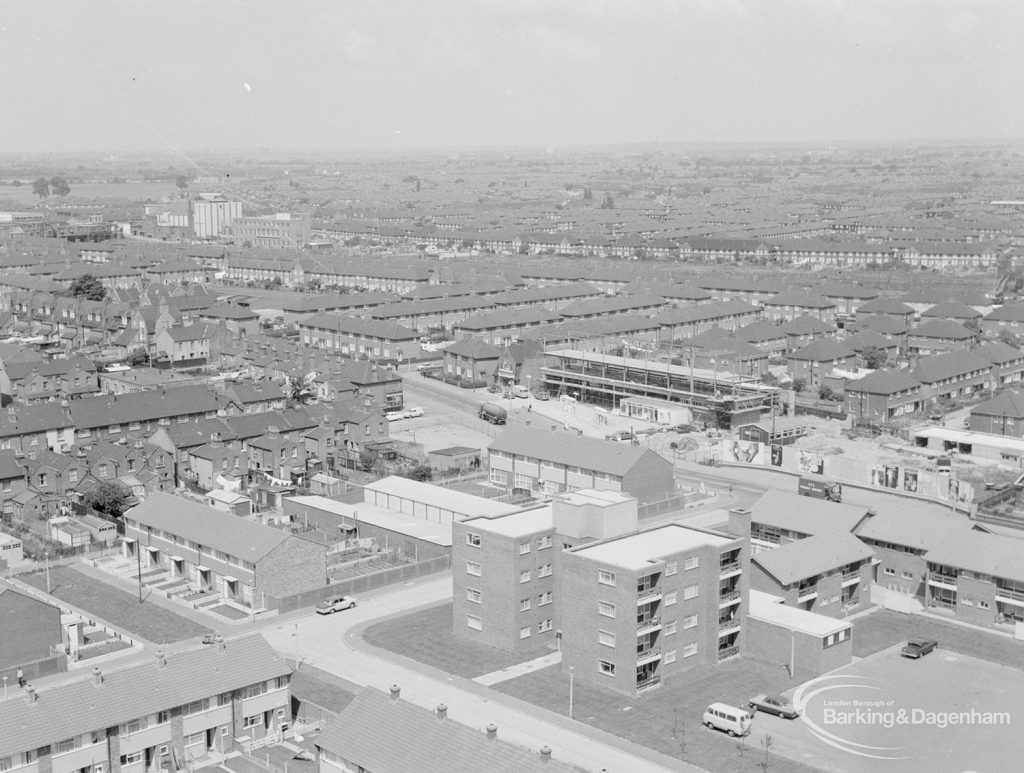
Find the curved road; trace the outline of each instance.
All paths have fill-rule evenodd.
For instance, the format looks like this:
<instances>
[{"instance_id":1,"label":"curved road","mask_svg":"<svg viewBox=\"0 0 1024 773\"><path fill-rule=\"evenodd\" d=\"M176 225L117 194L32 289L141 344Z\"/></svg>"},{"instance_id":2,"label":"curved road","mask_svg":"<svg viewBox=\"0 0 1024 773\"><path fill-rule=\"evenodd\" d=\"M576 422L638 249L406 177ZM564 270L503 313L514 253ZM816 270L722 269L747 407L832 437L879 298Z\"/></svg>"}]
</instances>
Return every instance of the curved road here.
<instances>
[{"instance_id":1,"label":"curved road","mask_svg":"<svg viewBox=\"0 0 1024 773\"><path fill-rule=\"evenodd\" d=\"M354 609L328 616L311 614L264 628L262 634L273 648L288 658L311 664L357 684L387 691L393 683L401 686L401 698L431 711L441 702L448 704L448 718L481 731L491 722L497 724L500 738L536 752L545 744L553 748L553 757L595 773L658 773L662 771L683 771L697 773L702 769L682 763L548 711L528 705L474 683L389 654L365 644L356 630L380 618L450 599L452 579L447 575L366 599Z\"/></svg>"}]
</instances>

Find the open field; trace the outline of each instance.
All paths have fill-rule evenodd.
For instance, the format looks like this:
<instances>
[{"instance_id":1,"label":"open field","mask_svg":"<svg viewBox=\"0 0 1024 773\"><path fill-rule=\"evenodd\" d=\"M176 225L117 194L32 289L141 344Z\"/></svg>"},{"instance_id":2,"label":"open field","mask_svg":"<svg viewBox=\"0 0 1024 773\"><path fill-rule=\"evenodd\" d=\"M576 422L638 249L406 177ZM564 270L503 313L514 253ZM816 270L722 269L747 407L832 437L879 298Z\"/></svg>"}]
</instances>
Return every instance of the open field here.
<instances>
[{"instance_id":1,"label":"open field","mask_svg":"<svg viewBox=\"0 0 1024 773\"><path fill-rule=\"evenodd\" d=\"M70 204L79 203L86 203L96 200L158 201L169 195L178 191L173 181L161 182L91 183L69 183L72 193L63 200ZM33 194L31 183L15 187L8 184L0 186L0 202L9 201L21 208L32 209L38 204L39 198ZM53 206L58 205L58 200L52 197L46 201Z\"/></svg>"}]
</instances>

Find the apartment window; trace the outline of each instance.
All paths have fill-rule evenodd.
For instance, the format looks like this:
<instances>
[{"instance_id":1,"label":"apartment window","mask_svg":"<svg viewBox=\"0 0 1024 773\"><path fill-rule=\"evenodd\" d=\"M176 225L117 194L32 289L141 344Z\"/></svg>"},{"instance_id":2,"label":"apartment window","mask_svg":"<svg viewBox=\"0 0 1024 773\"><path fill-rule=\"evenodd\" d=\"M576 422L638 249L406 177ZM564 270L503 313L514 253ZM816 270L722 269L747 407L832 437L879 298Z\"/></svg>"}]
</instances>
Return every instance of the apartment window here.
<instances>
[{"instance_id":1,"label":"apartment window","mask_svg":"<svg viewBox=\"0 0 1024 773\"><path fill-rule=\"evenodd\" d=\"M528 611L531 607L531 599L528 597L520 600L520 608L519 606L520 611Z\"/></svg>"},{"instance_id":2,"label":"apartment window","mask_svg":"<svg viewBox=\"0 0 1024 773\"><path fill-rule=\"evenodd\" d=\"M525 583L531 581L531 572L528 568L527 570L523 570L520 574L519 583Z\"/></svg>"},{"instance_id":3,"label":"apartment window","mask_svg":"<svg viewBox=\"0 0 1024 773\"><path fill-rule=\"evenodd\" d=\"M611 632L599 630L598 635L599 644L614 648L616 645L616 635Z\"/></svg>"},{"instance_id":4,"label":"apartment window","mask_svg":"<svg viewBox=\"0 0 1024 773\"><path fill-rule=\"evenodd\" d=\"M689 629L698 626L698 616L696 614L685 617L683 623L683 629Z\"/></svg>"},{"instance_id":5,"label":"apartment window","mask_svg":"<svg viewBox=\"0 0 1024 773\"><path fill-rule=\"evenodd\" d=\"M684 559L684 570L688 571L699 567L699 556L691 556Z\"/></svg>"},{"instance_id":6,"label":"apartment window","mask_svg":"<svg viewBox=\"0 0 1024 773\"><path fill-rule=\"evenodd\" d=\"M672 591L665 594L664 599L664 605L669 606L673 605L677 603L677 591Z\"/></svg>"},{"instance_id":7,"label":"apartment window","mask_svg":"<svg viewBox=\"0 0 1024 773\"><path fill-rule=\"evenodd\" d=\"M552 603L552 591L548 591L543 593L538 596L538 606L543 606Z\"/></svg>"},{"instance_id":8,"label":"apartment window","mask_svg":"<svg viewBox=\"0 0 1024 773\"><path fill-rule=\"evenodd\" d=\"M892 576L895 577L896 575L896 570L891 568L887 567L883 569L883 574L888 576Z\"/></svg>"},{"instance_id":9,"label":"apartment window","mask_svg":"<svg viewBox=\"0 0 1024 773\"><path fill-rule=\"evenodd\" d=\"M467 532L466 535L466 544L470 546L477 547L481 547L481 538L479 534Z\"/></svg>"},{"instance_id":10,"label":"apartment window","mask_svg":"<svg viewBox=\"0 0 1024 773\"><path fill-rule=\"evenodd\" d=\"M61 741L57 743L55 754L64 754L72 751L80 747L81 743L81 737L75 737Z\"/></svg>"},{"instance_id":11,"label":"apartment window","mask_svg":"<svg viewBox=\"0 0 1024 773\"><path fill-rule=\"evenodd\" d=\"M676 650L665 651L664 659L664 663L668 664L672 663L676 661Z\"/></svg>"},{"instance_id":12,"label":"apartment window","mask_svg":"<svg viewBox=\"0 0 1024 773\"><path fill-rule=\"evenodd\" d=\"M600 615L607 617L614 618L616 615L616 608L615 604L607 602L599 601L598 604L598 610Z\"/></svg>"},{"instance_id":13,"label":"apartment window","mask_svg":"<svg viewBox=\"0 0 1024 773\"><path fill-rule=\"evenodd\" d=\"M489 481L494 484L501 486L508 486L509 480L509 475L508 471L499 469L491 468L489 472Z\"/></svg>"},{"instance_id":14,"label":"apartment window","mask_svg":"<svg viewBox=\"0 0 1024 773\"><path fill-rule=\"evenodd\" d=\"M520 629L520 639L525 639L530 637L532 633L531 626L525 626Z\"/></svg>"},{"instance_id":15,"label":"apartment window","mask_svg":"<svg viewBox=\"0 0 1024 773\"><path fill-rule=\"evenodd\" d=\"M218 707L229 706L232 702L232 695L229 691L225 693L222 693L217 696L217 703Z\"/></svg>"},{"instance_id":16,"label":"apartment window","mask_svg":"<svg viewBox=\"0 0 1024 773\"><path fill-rule=\"evenodd\" d=\"M542 577L541 578L550 576L552 573L552 564L548 563L541 566L538 571L538 577Z\"/></svg>"},{"instance_id":17,"label":"apartment window","mask_svg":"<svg viewBox=\"0 0 1024 773\"><path fill-rule=\"evenodd\" d=\"M113 424L108 426L108 433L112 434L121 433L121 425L117 424Z\"/></svg>"},{"instance_id":18,"label":"apartment window","mask_svg":"<svg viewBox=\"0 0 1024 773\"><path fill-rule=\"evenodd\" d=\"M549 632L552 628L552 619L547 619L538 623L538 633Z\"/></svg>"},{"instance_id":19,"label":"apartment window","mask_svg":"<svg viewBox=\"0 0 1024 773\"><path fill-rule=\"evenodd\" d=\"M135 764L142 761L143 757L143 752L141 751L120 755L120 762L122 766ZM2 766L0 766L0 770L2 770Z\"/></svg>"},{"instance_id":20,"label":"apartment window","mask_svg":"<svg viewBox=\"0 0 1024 773\"><path fill-rule=\"evenodd\" d=\"M684 600L687 600L695 598L698 596L699 586L695 585L691 585L684 589Z\"/></svg>"},{"instance_id":21,"label":"apartment window","mask_svg":"<svg viewBox=\"0 0 1024 773\"><path fill-rule=\"evenodd\" d=\"M481 565L478 563L470 561L466 561L466 573L472 575L477 576L481 576Z\"/></svg>"},{"instance_id":22,"label":"apartment window","mask_svg":"<svg viewBox=\"0 0 1024 773\"><path fill-rule=\"evenodd\" d=\"M472 588L467 587L466 592L467 600L473 603L480 604L482 601L482 594L480 590Z\"/></svg>"},{"instance_id":23,"label":"apartment window","mask_svg":"<svg viewBox=\"0 0 1024 773\"><path fill-rule=\"evenodd\" d=\"M973 606L974 604L972 600L968 598L965 597L960 599L961 604L965 606Z\"/></svg>"},{"instance_id":24,"label":"apartment window","mask_svg":"<svg viewBox=\"0 0 1024 773\"><path fill-rule=\"evenodd\" d=\"M977 603L978 608L981 609L986 610L990 609L990 603L987 601L980 601L980 599Z\"/></svg>"},{"instance_id":25,"label":"apartment window","mask_svg":"<svg viewBox=\"0 0 1024 773\"><path fill-rule=\"evenodd\" d=\"M262 695L266 693L266 682L261 682L256 684L250 685L243 689L242 699L246 699Z\"/></svg>"},{"instance_id":26,"label":"apartment window","mask_svg":"<svg viewBox=\"0 0 1024 773\"><path fill-rule=\"evenodd\" d=\"M183 716L188 716L202 712L206 710L208 706L206 699L197 701L185 705L182 710ZM250 695L245 697L251 697Z\"/></svg>"},{"instance_id":27,"label":"apartment window","mask_svg":"<svg viewBox=\"0 0 1024 773\"><path fill-rule=\"evenodd\" d=\"M602 570L598 570L598 582L602 584L615 587L616 583L616 574L612 571L600 569Z\"/></svg>"},{"instance_id":28,"label":"apartment window","mask_svg":"<svg viewBox=\"0 0 1024 773\"><path fill-rule=\"evenodd\" d=\"M108 466L105 464L98 465L97 476L101 478L108 477Z\"/></svg>"},{"instance_id":29,"label":"apartment window","mask_svg":"<svg viewBox=\"0 0 1024 773\"><path fill-rule=\"evenodd\" d=\"M913 572L905 571L904 570L901 574L902 578L910 580L914 579L914 575Z\"/></svg>"},{"instance_id":30,"label":"apartment window","mask_svg":"<svg viewBox=\"0 0 1024 773\"><path fill-rule=\"evenodd\" d=\"M527 541L519 544L519 554L522 555L530 553L531 549L531 541Z\"/></svg>"},{"instance_id":31,"label":"apartment window","mask_svg":"<svg viewBox=\"0 0 1024 773\"><path fill-rule=\"evenodd\" d=\"M538 549L541 550L553 547L552 546L552 536L546 536L540 538L538 542Z\"/></svg>"},{"instance_id":32,"label":"apartment window","mask_svg":"<svg viewBox=\"0 0 1024 773\"><path fill-rule=\"evenodd\" d=\"M466 621L467 627L478 631L482 630L482 621L480 617L472 615L467 615Z\"/></svg>"},{"instance_id":33,"label":"apartment window","mask_svg":"<svg viewBox=\"0 0 1024 773\"><path fill-rule=\"evenodd\" d=\"M184 739L184 745L187 747L195 746L204 743L205 739L205 732L198 732L200 733L195 733L188 736Z\"/></svg>"},{"instance_id":34,"label":"apartment window","mask_svg":"<svg viewBox=\"0 0 1024 773\"><path fill-rule=\"evenodd\" d=\"M676 574L678 570L677 566L677 562L669 562L666 566L666 576L672 576Z\"/></svg>"},{"instance_id":35,"label":"apartment window","mask_svg":"<svg viewBox=\"0 0 1024 773\"><path fill-rule=\"evenodd\" d=\"M47 485L47 474L41 472L38 476L38 485L42 487Z\"/></svg>"},{"instance_id":36,"label":"apartment window","mask_svg":"<svg viewBox=\"0 0 1024 773\"><path fill-rule=\"evenodd\" d=\"M533 483L534 479L525 475L526 474L516 473L514 477L514 488L529 490L533 489Z\"/></svg>"},{"instance_id":37,"label":"apartment window","mask_svg":"<svg viewBox=\"0 0 1024 773\"><path fill-rule=\"evenodd\" d=\"M599 660L599 673L613 677L615 676L615 664L609 661Z\"/></svg>"},{"instance_id":38,"label":"apartment window","mask_svg":"<svg viewBox=\"0 0 1024 773\"><path fill-rule=\"evenodd\" d=\"M692 643L685 646L682 651L682 655L684 659L693 656L697 654L697 643Z\"/></svg>"},{"instance_id":39,"label":"apartment window","mask_svg":"<svg viewBox=\"0 0 1024 773\"><path fill-rule=\"evenodd\" d=\"M245 717L243 721L243 728L248 728L257 727L262 725L262 714L258 714L246 717Z\"/></svg>"},{"instance_id":40,"label":"apartment window","mask_svg":"<svg viewBox=\"0 0 1024 773\"><path fill-rule=\"evenodd\" d=\"M675 634L677 631L677 621L673 620L664 624L664 633L666 636Z\"/></svg>"}]
</instances>

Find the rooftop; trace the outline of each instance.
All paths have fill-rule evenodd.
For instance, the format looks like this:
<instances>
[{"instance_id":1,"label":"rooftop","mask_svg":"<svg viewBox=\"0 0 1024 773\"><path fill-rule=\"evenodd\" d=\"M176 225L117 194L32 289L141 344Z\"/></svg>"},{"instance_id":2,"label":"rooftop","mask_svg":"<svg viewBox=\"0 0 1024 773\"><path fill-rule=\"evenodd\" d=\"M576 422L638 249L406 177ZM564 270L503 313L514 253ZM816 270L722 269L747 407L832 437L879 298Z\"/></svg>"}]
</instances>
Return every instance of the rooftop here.
<instances>
[{"instance_id":1,"label":"rooftop","mask_svg":"<svg viewBox=\"0 0 1024 773\"><path fill-rule=\"evenodd\" d=\"M521 509L515 506L448 488L399 476L389 476L364 485L364 490L370 491L429 504L461 514L474 516L493 517L507 514Z\"/></svg>"},{"instance_id":2,"label":"rooftop","mask_svg":"<svg viewBox=\"0 0 1024 773\"><path fill-rule=\"evenodd\" d=\"M679 523L672 523L667 525L570 550L574 554L588 559L627 570L639 572L662 558L695 550L704 546L721 547L734 543L737 538L715 532L696 529Z\"/></svg>"},{"instance_id":3,"label":"rooftop","mask_svg":"<svg viewBox=\"0 0 1024 773\"><path fill-rule=\"evenodd\" d=\"M758 523L809 535L819 534L839 528L850 531L866 516L867 507L829 502L775 489L768 489L760 499L751 506L751 523Z\"/></svg>"},{"instance_id":4,"label":"rooftop","mask_svg":"<svg viewBox=\"0 0 1024 773\"><path fill-rule=\"evenodd\" d=\"M847 530L839 528L763 551L752 556L751 560L759 565L782 585L786 586L872 557L875 551Z\"/></svg>"},{"instance_id":5,"label":"rooftop","mask_svg":"<svg viewBox=\"0 0 1024 773\"><path fill-rule=\"evenodd\" d=\"M514 538L530 535L553 528L554 521L552 504L548 504L531 509L494 517L481 517L468 519L464 522L472 529L496 535Z\"/></svg>"},{"instance_id":6,"label":"rooftop","mask_svg":"<svg viewBox=\"0 0 1024 773\"><path fill-rule=\"evenodd\" d=\"M444 547L452 547L452 523L440 523L404 514L364 502L356 504L349 504L318 495L301 495L286 498L297 504L317 509L352 523L364 523L428 542Z\"/></svg>"},{"instance_id":7,"label":"rooftop","mask_svg":"<svg viewBox=\"0 0 1024 773\"><path fill-rule=\"evenodd\" d=\"M845 620L830 617L783 604L781 597L751 589L749 593L749 607L748 616L801 633L822 638L851 627L851 623Z\"/></svg>"}]
</instances>

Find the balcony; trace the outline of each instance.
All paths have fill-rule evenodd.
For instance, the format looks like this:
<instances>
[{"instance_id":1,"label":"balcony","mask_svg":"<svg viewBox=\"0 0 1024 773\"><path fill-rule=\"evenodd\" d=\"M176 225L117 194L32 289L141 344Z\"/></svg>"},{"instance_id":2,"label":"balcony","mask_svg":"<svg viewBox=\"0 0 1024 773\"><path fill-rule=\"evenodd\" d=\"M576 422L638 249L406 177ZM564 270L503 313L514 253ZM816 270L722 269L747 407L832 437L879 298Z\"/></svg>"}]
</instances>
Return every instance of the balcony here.
<instances>
[{"instance_id":1,"label":"balcony","mask_svg":"<svg viewBox=\"0 0 1024 773\"><path fill-rule=\"evenodd\" d=\"M727 619L719 620L719 637L729 632L740 629L740 622L738 618L731 618Z\"/></svg>"},{"instance_id":2,"label":"balcony","mask_svg":"<svg viewBox=\"0 0 1024 773\"><path fill-rule=\"evenodd\" d=\"M651 648L637 653L637 667L660 660L661 656L660 648Z\"/></svg>"},{"instance_id":3,"label":"balcony","mask_svg":"<svg viewBox=\"0 0 1024 773\"><path fill-rule=\"evenodd\" d=\"M637 595L637 606L642 606L649 603L653 603L661 601L663 595L660 589L653 589Z\"/></svg>"},{"instance_id":4,"label":"balcony","mask_svg":"<svg viewBox=\"0 0 1024 773\"><path fill-rule=\"evenodd\" d=\"M927 582L928 584L953 590L957 590L958 579L956 575L952 575L939 573L929 573Z\"/></svg>"},{"instance_id":5,"label":"balcony","mask_svg":"<svg viewBox=\"0 0 1024 773\"><path fill-rule=\"evenodd\" d=\"M798 587L798 603L800 603L811 600L818 597L816 585L803 585Z\"/></svg>"},{"instance_id":6,"label":"balcony","mask_svg":"<svg viewBox=\"0 0 1024 773\"><path fill-rule=\"evenodd\" d=\"M740 573L741 569L739 562L731 562L720 565L720 577L724 579L725 578Z\"/></svg>"},{"instance_id":7,"label":"balcony","mask_svg":"<svg viewBox=\"0 0 1024 773\"><path fill-rule=\"evenodd\" d=\"M653 616L637 623L637 636L640 636L660 630L662 627L659 616Z\"/></svg>"},{"instance_id":8,"label":"balcony","mask_svg":"<svg viewBox=\"0 0 1024 773\"><path fill-rule=\"evenodd\" d=\"M724 591L720 594L720 608L733 604L738 604L741 599L741 594L739 589L736 590Z\"/></svg>"},{"instance_id":9,"label":"balcony","mask_svg":"<svg viewBox=\"0 0 1024 773\"><path fill-rule=\"evenodd\" d=\"M735 646L718 649L718 660L722 661L737 655L739 654L739 647Z\"/></svg>"},{"instance_id":10,"label":"balcony","mask_svg":"<svg viewBox=\"0 0 1024 773\"><path fill-rule=\"evenodd\" d=\"M660 676L654 676L637 683L636 687L638 692L640 692L656 688L660 685Z\"/></svg>"},{"instance_id":11,"label":"balcony","mask_svg":"<svg viewBox=\"0 0 1024 773\"><path fill-rule=\"evenodd\" d=\"M1012 604L1019 606L1024 606L1024 591L1020 591L997 587L995 597L997 601Z\"/></svg>"},{"instance_id":12,"label":"balcony","mask_svg":"<svg viewBox=\"0 0 1024 773\"><path fill-rule=\"evenodd\" d=\"M853 585L859 583L861 579L859 570L842 574L842 587L848 587Z\"/></svg>"}]
</instances>

